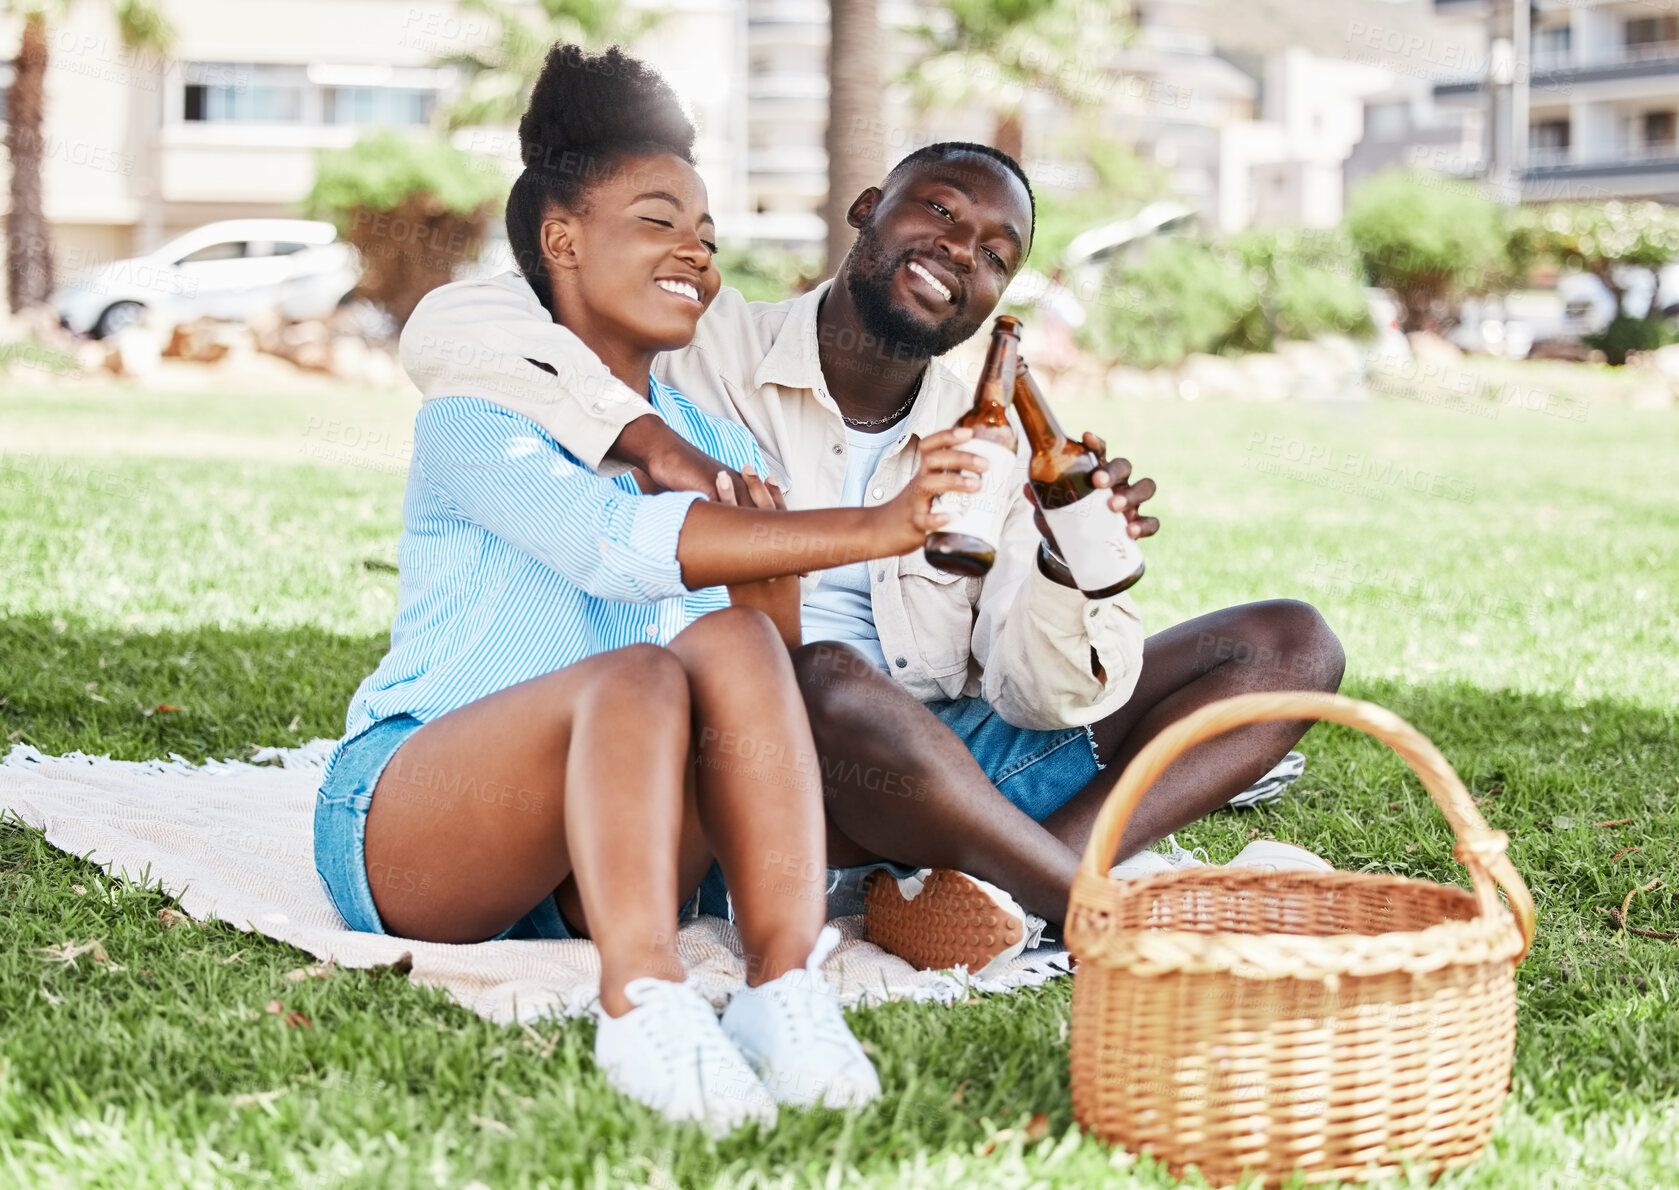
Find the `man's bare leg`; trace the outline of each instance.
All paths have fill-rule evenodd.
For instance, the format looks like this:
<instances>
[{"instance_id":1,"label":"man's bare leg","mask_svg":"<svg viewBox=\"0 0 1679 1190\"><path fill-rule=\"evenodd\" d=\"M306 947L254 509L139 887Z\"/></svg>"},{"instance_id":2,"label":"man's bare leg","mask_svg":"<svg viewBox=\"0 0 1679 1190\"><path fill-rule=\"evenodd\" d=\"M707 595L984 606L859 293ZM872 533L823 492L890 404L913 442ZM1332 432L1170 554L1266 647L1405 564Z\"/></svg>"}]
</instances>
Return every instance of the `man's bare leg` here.
<instances>
[{"instance_id":1,"label":"man's bare leg","mask_svg":"<svg viewBox=\"0 0 1679 1190\"><path fill-rule=\"evenodd\" d=\"M1344 653L1337 638L1314 607L1294 600L1275 600L1222 609L1169 628L1147 639L1138 687L1123 708L1091 727L1099 758L1107 769L1042 824L1058 838L1081 853L1103 803L1124 767L1145 744L1169 724L1213 701L1245 693L1286 690L1337 691L1344 671ZM1194 747L1165 771L1142 800L1127 826L1115 859L1127 857L1219 808L1274 767L1311 727L1311 721L1284 721L1246 726Z\"/></svg>"},{"instance_id":2,"label":"man's bare leg","mask_svg":"<svg viewBox=\"0 0 1679 1190\"><path fill-rule=\"evenodd\" d=\"M793 655L821 759L830 823L830 862L839 865L882 857L922 867L953 867L1005 888L1030 911L1057 922L1063 920L1073 873L1102 799L1134 752L1164 726L1208 701L1256 689L1336 689L1344 660L1339 644L1316 610L1295 601L1273 601L1214 612L1151 637L1145 644L1139 686L1124 709L1093 727L1099 755L1109 768L1040 826L1002 797L954 733L856 651L838 644L808 645ZM1269 769L1305 733L1308 723L1284 723L1240 730L1196 748L1163 776L1145 797L1114 859L1123 858L1224 804Z\"/></svg>"},{"instance_id":3,"label":"man's bare leg","mask_svg":"<svg viewBox=\"0 0 1679 1190\"><path fill-rule=\"evenodd\" d=\"M1078 858L1072 849L1001 796L956 734L857 651L843 644L823 643L804 646L792 655L820 756L824 795L830 824L829 863L841 867L883 858L920 867L953 867L1005 888L1029 911L1060 921Z\"/></svg>"}]
</instances>

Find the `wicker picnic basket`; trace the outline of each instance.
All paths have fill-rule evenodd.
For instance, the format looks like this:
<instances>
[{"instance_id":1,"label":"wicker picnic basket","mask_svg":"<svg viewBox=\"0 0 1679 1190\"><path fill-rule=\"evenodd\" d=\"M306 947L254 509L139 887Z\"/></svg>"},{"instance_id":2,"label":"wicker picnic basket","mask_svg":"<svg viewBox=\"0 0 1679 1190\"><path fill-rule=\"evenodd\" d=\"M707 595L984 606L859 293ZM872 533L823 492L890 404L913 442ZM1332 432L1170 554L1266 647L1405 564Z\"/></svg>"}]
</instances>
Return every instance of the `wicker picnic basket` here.
<instances>
[{"instance_id":1,"label":"wicker picnic basket","mask_svg":"<svg viewBox=\"0 0 1679 1190\"><path fill-rule=\"evenodd\" d=\"M1517 1015L1513 972L1532 940L1536 918L1531 895L1505 854L1507 835L1489 829L1455 773L1429 741L1395 714L1372 704L1325 693L1243 695L1206 706L1161 733L1127 766L1097 820L1072 889L1064 939L1077 959L1070 1026L1073 1109L1082 1126L1109 1143L1152 1154L1180 1174L1192 1164L1215 1186L1249 1175L1270 1186L1300 1173L1304 1182L1359 1181L1409 1165L1432 1175L1476 1159L1509 1086ZM1195 868L1121 882L1106 875L1124 830L1141 797L1174 759L1197 743L1247 723L1301 719L1328 720L1358 728L1388 744L1412 767L1453 828L1474 891L1389 875Z\"/></svg>"}]
</instances>

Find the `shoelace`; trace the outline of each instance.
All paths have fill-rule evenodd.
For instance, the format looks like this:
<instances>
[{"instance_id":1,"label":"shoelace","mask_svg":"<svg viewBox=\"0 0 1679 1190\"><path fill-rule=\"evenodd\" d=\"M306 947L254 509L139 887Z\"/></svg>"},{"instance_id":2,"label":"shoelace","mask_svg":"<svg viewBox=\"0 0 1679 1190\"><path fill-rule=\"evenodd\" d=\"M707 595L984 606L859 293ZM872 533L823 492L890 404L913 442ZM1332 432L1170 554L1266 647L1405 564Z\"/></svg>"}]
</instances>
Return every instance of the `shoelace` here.
<instances>
[{"instance_id":1,"label":"shoelace","mask_svg":"<svg viewBox=\"0 0 1679 1190\"><path fill-rule=\"evenodd\" d=\"M636 1008L651 1007L653 1011L641 1019L641 1027L649 1032L666 1071L675 1072L675 1054L692 1049L702 1070L724 1069L740 1063L738 1055L718 1028L716 1018L708 1006L684 984L646 977L626 983L625 995Z\"/></svg>"},{"instance_id":2,"label":"shoelace","mask_svg":"<svg viewBox=\"0 0 1679 1190\"><path fill-rule=\"evenodd\" d=\"M1165 857L1174 868L1182 866L1185 857L1197 859L1203 864L1210 864L1210 857L1204 848L1199 847L1187 850L1182 848L1175 839L1175 834L1170 834L1167 839L1170 850Z\"/></svg>"},{"instance_id":3,"label":"shoelace","mask_svg":"<svg viewBox=\"0 0 1679 1190\"><path fill-rule=\"evenodd\" d=\"M833 1044L848 1048L856 1042L844 1020L842 1011L821 969L821 965L842 940L839 931L831 926L825 926L820 933L802 970L789 972L757 989L786 1010L783 1015L792 1033L794 1045Z\"/></svg>"}]
</instances>

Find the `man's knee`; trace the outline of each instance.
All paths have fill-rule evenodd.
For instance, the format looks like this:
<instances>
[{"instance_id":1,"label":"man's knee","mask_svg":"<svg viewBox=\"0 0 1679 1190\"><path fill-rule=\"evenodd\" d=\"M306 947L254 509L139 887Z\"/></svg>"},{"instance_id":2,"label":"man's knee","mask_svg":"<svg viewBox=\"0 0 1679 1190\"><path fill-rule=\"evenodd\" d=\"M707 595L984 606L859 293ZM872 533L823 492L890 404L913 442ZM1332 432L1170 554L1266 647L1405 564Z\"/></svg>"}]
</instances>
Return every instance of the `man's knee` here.
<instances>
[{"instance_id":1,"label":"man's knee","mask_svg":"<svg viewBox=\"0 0 1679 1190\"><path fill-rule=\"evenodd\" d=\"M1290 678L1290 688L1337 691L1344 672L1345 654L1340 641L1320 612L1312 605L1299 600L1283 599L1270 601L1259 606L1263 625L1257 636L1256 647L1268 650Z\"/></svg>"}]
</instances>

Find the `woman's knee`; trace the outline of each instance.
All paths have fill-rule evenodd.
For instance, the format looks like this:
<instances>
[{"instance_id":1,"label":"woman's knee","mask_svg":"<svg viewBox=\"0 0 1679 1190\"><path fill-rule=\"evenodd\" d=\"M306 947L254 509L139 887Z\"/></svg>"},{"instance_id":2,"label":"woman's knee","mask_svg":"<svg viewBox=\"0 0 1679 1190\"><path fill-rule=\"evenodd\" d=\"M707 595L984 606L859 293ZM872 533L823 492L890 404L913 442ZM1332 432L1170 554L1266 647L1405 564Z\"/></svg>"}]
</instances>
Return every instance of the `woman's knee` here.
<instances>
[{"instance_id":1,"label":"woman's knee","mask_svg":"<svg viewBox=\"0 0 1679 1190\"><path fill-rule=\"evenodd\" d=\"M736 685L741 678L761 685L788 681L787 650L774 624L766 614L754 608L731 607L706 614L683 631L670 645L671 650L685 668L692 683L704 683L712 689L720 678Z\"/></svg>"},{"instance_id":2,"label":"woman's knee","mask_svg":"<svg viewBox=\"0 0 1679 1190\"><path fill-rule=\"evenodd\" d=\"M684 630L680 638L686 647L681 652L722 652L772 650L778 654L786 652L779 633L770 618L759 609L742 606L732 606L705 614Z\"/></svg>"},{"instance_id":3,"label":"woman's knee","mask_svg":"<svg viewBox=\"0 0 1679 1190\"><path fill-rule=\"evenodd\" d=\"M602 656L606 662L592 685L595 698L623 696L649 711L660 708L686 716L688 701L687 673L680 659L667 648L650 644L622 646Z\"/></svg>"}]
</instances>

